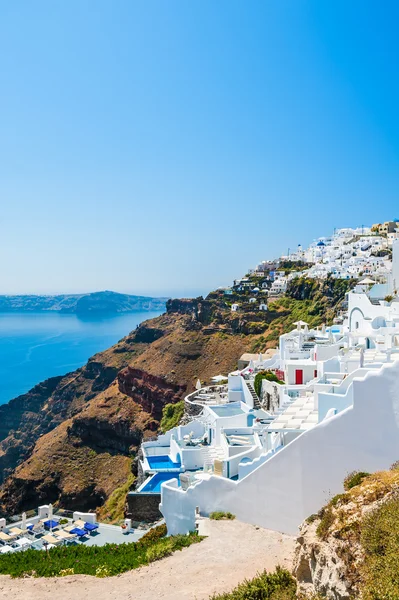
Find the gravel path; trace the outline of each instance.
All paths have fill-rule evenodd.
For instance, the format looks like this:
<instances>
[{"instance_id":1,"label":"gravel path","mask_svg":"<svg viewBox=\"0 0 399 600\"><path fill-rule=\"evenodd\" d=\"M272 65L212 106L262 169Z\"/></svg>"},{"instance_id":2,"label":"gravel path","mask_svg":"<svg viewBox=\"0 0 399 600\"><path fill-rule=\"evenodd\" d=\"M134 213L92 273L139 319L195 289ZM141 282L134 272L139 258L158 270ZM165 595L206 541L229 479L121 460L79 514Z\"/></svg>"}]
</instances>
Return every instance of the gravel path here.
<instances>
[{"instance_id":1,"label":"gravel path","mask_svg":"<svg viewBox=\"0 0 399 600\"><path fill-rule=\"evenodd\" d=\"M201 542L145 567L115 577L103 579L80 575L60 578L12 579L6 576L0 576L0 598L10 600L185 600L207 600L215 592L229 591L245 578L250 578L263 569L272 570L278 565L291 569L295 542L295 538L235 521L206 521L205 526L210 536Z\"/></svg>"}]
</instances>

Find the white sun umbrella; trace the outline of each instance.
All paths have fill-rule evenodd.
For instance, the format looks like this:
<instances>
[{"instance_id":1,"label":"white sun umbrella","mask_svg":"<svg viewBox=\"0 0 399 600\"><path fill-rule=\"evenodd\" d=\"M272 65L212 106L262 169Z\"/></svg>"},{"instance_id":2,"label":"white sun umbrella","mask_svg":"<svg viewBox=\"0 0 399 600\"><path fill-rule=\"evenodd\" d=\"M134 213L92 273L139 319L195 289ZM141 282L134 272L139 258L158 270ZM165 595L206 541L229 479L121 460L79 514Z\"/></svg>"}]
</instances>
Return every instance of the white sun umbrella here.
<instances>
[{"instance_id":1,"label":"white sun umbrella","mask_svg":"<svg viewBox=\"0 0 399 600\"><path fill-rule=\"evenodd\" d=\"M263 360L262 353L260 353L258 358L259 362L263 362Z\"/></svg>"},{"instance_id":2,"label":"white sun umbrella","mask_svg":"<svg viewBox=\"0 0 399 600\"><path fill-rule=\"evenodd\" d=\"M307 323L305 323L304 328L304 333L308 333L309 331L309 327Z\"/></svg>"},{"instance_id":3,"label":"white sun umbrella","mask_svg":"<svg viewBox=\"0 0 399 600\"><path fill-rule=\"evenodd\" d=\"M307 324L307 323L301 320L294 322L293 324L297 326L297 330L300 331L302 326L306 326Z\"/></svg>"},{"instance_id":4,"label":"white sun umbrella","mask_svg":"<svg viewBox=\"0 0 399 600\"><path fill-rule=\"evenodd\" d=\"M324 322L322 325L322 329L321 331L322 335L325 335L326 333L326 327Z\"/></svg>"},{"instance_id":5,"label":"white sun umbrella","mask_svg":"<svg viewBox=\"0 0 399 600\"><path fill-rule=\"evenodd\" d=\"M330 328L329 332L329 336L328 338L330 343L334 343L334 338L331 328Z\"/></svg>"},{"instance_id":6,"label":"white sun umbrella","mask_svg":"<svg viewBox=\"0 0 399 600\"><path fill-rule=\"evenodd\" d=\"M21 528L23 531L26 530L26 514L24 511L22 514Z\"/></svg>"},{"instance_id":7,"label":"white sun umbrella","mask_svg":"<svg viewBox=\"0 0 399 600\"><path fill-rule=\"evenodd\" d=\"M197 390L200 390L202 386L200 379L198 379L196 383L196 386L195 386Z\"/></svg>"}]
</instances>

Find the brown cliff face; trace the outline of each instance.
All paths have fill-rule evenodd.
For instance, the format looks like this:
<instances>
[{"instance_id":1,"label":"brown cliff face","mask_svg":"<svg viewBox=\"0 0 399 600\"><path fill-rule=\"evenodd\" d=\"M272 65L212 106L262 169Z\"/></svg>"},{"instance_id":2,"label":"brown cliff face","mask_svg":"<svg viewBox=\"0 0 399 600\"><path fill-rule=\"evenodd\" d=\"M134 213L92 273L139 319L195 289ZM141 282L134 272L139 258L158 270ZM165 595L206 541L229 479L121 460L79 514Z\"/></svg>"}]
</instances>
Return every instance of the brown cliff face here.
<instances>
[{"instance_id":1,"label":"brown cliff face","mask_svg":"<svg viewBox=\"0 0 399 600\"><path fill-rule=\"evenodd\" d=\"M188 386L169 383L162 377L152 375L140 369L128 367L119 372L118 377L119 390L134 400L146 412L150 414L157 420L160 421L162 417L162 410L165 404L178 402L182 397Z\"/></svg>"},{"instance_id":2,"label":"brown cliff face","mask_svg":"<svg viewBox=\"0 0 399 600\"><path fill-rule=\"evenodd\" d=\"M225 374L236 368L238 359L244 351L259 351L275 343L275 336L292 328L291 310L301 309L301 319L312 319L314 307L292 298L274 302L274 312L255 311L245 295L240 300L242 308L239 314L232 313L222 292L217 291L204 298L168 301L166 314L144 323L111 348L94 356L84 367L62 377L49 379L25 394L0 407L0 478L0 511L11 514L48 502L58 503L65 508L79 508L83 510L100 506L116 488L126 484L140 442L158 431L163 405L179 400L192 391L198 378L204 383L217 373ZM323 323L327 314L323 302L316 318ZM340 286L335 292L335 299L342 300L346 288ZM269 323L275 331L270 338ZM313 293L320 294L317 284Z\"/></svg>"},{"instance_id":3,"label":"brown cliff face","mask_svg":"<svg viewBox=\"0 0 399 600\"><path fill-rule=\"evenodd\" d=\"M5 476L0 491L0 511L11 514L35 507L42 503L51 502L70 509L93 509L103 504L113 490L125 484L131 471L133 461L142 440L153 435L158 430L164 404L179 401L193 389L198 378L205 382L216 373L229 371L236 367L237 358L246 348L249 340L240 336L212 334L206 333L206 326L199 320L210 307L204 308L202 301L180 301L174 304L174 309L159 317L146 322L110 349L93 357L84 367L63 377L51 379L37 386L28 393L0 407L0 466Z\"/></svg>"}]
</instances>

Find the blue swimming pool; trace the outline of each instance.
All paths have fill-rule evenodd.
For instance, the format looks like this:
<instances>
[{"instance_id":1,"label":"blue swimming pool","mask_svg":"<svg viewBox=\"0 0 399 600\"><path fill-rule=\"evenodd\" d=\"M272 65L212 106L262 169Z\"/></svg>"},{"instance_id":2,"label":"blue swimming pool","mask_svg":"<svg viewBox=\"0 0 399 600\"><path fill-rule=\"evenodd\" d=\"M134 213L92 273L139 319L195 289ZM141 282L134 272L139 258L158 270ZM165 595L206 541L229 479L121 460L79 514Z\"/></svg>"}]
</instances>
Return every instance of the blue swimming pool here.
<instances>
[{"instance_id":1,"label":"blue swimming pool","mask_svg":"<svg viewBox=\"0 0 399 600\"><path fill-rule=\"evenodd\" d=\"M179 473L177 470L176 472L160 473L156 473L140 491L141 492L147 492L160 493L161 489L161 484L166 481L176 478L178 480L178 484L180 487Z\"/></svg>"},{"instance_id":2,"label":"blue swimming pool","mask_svg":"<svg viewBox=\"0 0 399 600\"><path fill-rule=\"evenodd\" d=\"M147 460L149 465L151 469L158 470L156 471L162 470L179 469L181 466L181 461L173 462L168 455L161 455L159 456L147 456Z\"/></svg>"},{"instance_id":3,"label":"blue swimming pool","mask_svg":"<svg viewBox=\"0 0 399 600\"><path fill-rule=\"evenodd\" d=\"M239 403L234 403L230 404L220 405L214 406L210 406L213 412L214 412L220 417L228 417L243 414L244 411L241 408Z\"/></svg>"}]
</instances>

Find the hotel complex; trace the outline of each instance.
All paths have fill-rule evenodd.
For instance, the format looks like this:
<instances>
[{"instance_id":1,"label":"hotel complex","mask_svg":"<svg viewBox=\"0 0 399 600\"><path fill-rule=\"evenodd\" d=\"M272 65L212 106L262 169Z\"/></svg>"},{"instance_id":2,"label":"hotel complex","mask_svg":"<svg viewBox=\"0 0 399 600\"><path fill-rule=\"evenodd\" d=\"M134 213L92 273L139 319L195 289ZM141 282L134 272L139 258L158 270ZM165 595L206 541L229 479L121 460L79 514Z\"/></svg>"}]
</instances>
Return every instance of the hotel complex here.
<instances>
[{"instance_id":1,"label":"hotel complex","mask_svg":"<svg viewBox=\"0 0 399 600\"><path fill-rule=\"evenodd\" d=\"M141 469L145 480L135 493L156 494L170 534L185 533L195 529L197 514L208 515L213 511L229 511L243 521L294 535L304 519L318 510L333 495L342 491L342 481L353 470L374 471L387 468L399 458L399 301L397 290L399 283L399 244L395 232L364 229L345 229L336 231L332 237L317 240L306 250L299 249L289 260L308 264L299 274L309 277L337 277L354 279L353 287L347 295L346 309L330 325L311 328L303 321L294 322L292 332L280 336L278 349L239 361L240 369L214 378L214 385L203 387L198 383L196 391L185 398L186 414L192 415L191 420L142 445ZM235 286L247 286L248 276L235 282ZM285 283L280 273L277 289L282 291ZM252 273L266 271L265 263L261 263ZM262 293L262 286L251 290L255 298ZM269 285L268 294L275 294ZM261 304L268 304L263 295Z\"/></svg>"}]
</instances>

